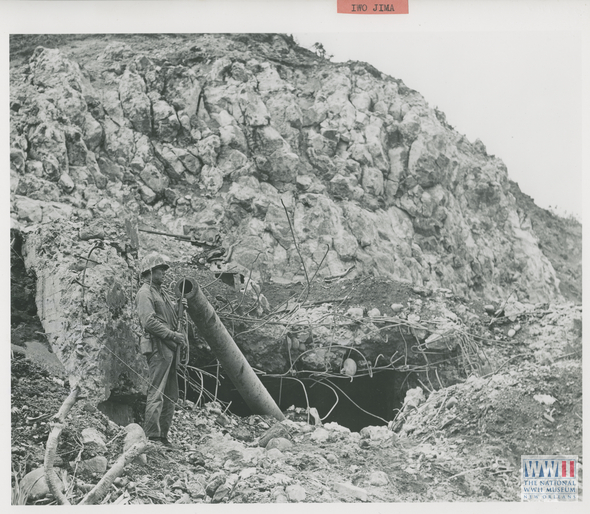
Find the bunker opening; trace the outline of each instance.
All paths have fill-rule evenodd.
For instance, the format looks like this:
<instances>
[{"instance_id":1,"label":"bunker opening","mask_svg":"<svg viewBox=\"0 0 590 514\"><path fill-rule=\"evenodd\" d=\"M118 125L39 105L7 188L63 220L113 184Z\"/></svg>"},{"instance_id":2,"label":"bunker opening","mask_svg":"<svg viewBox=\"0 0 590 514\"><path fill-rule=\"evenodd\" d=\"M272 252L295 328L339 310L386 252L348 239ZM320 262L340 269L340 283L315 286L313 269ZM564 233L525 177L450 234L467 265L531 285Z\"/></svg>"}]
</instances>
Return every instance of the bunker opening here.
<instances>
[{"instance_id":1,"label":"bunker opening","mask_svg":"<svg viewBox=\"0 0 590 514\"><path fill-rule=\"evenodd\" d=\"M382 426L393 420L395 415L402 406L405 394L409 386L408 374L394 371L380 371L370 376L349 377L323 376L310 372L301 372L294 376L261 376L260 380L278 406L288 418L313 424L317 422L309 412L315 408L322 423L335 422L354 431L358 431L367 426ZM223 370L217 375L216 365L203 368L209 374L203 374L203 385L209 399L213 398L227 406L228 410L238 416L245 417L255 414L250 408L228 378L223 376ZM186 394L187 399L196 402L203 398L202 393L189 385ZM179 381L182 396L185 383L180 376Z\"/></svg>"}]
</instances>

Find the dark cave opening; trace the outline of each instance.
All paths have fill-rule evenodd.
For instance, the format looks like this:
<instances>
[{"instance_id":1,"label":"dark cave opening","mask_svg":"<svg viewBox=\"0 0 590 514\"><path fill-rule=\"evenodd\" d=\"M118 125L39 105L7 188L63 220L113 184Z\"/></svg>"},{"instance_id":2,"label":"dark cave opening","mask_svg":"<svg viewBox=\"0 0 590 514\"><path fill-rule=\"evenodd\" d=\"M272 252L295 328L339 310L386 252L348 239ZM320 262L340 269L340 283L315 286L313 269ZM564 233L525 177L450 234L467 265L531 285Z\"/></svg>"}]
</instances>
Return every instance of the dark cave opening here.
<instances>
[{"instance_id":1,"label":"dark cave opening","mask_svg":"<svg viewBox=\"0 0 590 514\"><path fill-rule=\"evenodd\" d=\"M405 379L407 374L389 370L374 373L372 377L368 376L351 377L330 375L329 377L316 373L299 373L295 376L260 376L261 381L284 413L290 406L306 409L308 405L316 408L323 423L333 422L357 432L369 425L384 425L393 418L397 409L401 408L408 385ZM231 403L229 410L234 414L244 417L254 414L229 379L221 376L217 391L217 397L221 402ZM215 378L204 376L204 388L212 394L216 391ZM192 401L198 401L199 394L189 388L187 392L187 398ZM181 390L184 384L183 380L179 376L179 383ZM215 374L215 369L206 370Z\"/></svg>"}]
</instances>

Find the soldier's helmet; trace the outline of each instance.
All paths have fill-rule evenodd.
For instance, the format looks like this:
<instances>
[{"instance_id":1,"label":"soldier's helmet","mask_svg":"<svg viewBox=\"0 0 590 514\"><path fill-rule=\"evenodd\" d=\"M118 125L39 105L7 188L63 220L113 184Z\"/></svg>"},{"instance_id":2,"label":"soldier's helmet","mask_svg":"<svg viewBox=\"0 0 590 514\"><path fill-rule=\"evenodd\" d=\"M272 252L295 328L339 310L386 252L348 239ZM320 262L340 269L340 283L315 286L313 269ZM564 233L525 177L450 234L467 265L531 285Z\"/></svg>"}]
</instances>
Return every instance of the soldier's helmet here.
<instances>
[{"instance_id":1,"label":"soldier's helmet","mask_svg":"<svg viewBox=\"0 0 590 514\"><path fill-rule=\"evenodd\" d=\"M161 267L167 270L169 268L169 264L166 262L170 259L164 255L154 251L149 253L141 259L139 272L141 276L142 275L147 272L157 267Z\"/></svg>"}]
</instances>

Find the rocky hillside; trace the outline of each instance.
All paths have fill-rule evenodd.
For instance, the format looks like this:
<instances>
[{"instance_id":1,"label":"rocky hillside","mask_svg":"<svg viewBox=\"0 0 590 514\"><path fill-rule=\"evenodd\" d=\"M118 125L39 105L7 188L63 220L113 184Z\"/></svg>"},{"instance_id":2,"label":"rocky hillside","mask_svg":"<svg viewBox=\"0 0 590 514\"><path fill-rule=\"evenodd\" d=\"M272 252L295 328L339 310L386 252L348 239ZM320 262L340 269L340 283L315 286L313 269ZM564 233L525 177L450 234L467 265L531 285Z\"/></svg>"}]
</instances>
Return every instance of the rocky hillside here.
<instances>
[{"instance_id":1,"label":"rocky hillside","mask_svg":"<svg viewBox=\"0 0 590 514\"><path fill-rule=\"evenodd\" d=\"M56 425L51 420L75 385L81 392L64 425L54 463L67 500L78 504L126 449L128 431L137 431L145 407L146 363L139 353L137 320L133 300L138 288L138 259L154 248L172 258L166 288L187 275L195 278L250 364L288 419L280 423L249 411L199 332L189 323L190 357L180 370L181 396L171 437L177 448L169 451L151 442L142 461L133 460L99 499L105 504L517 500L520 454L581 455L582 308L562 300L581 303L581 226L538 208L510 179L502 161L454 130L420 94L363 62L332 63L283 35L196 35L130 35L12 36L10 42L10 124L13 503L53 504L41 463ZM183 239L154 234L154 230L181 235Z\"/></svg>"},{"instance_id":2,"label":"rocky hillside","mask_svg":"<svg viewBox=\"0 0 590 514\"><path fill-rule=\"evenodd\" d=\"M214 228L227 248L235 243L231 261L248 268L260 282L303 280L304 270L316 269L326 254L318 276L337 275L355 265L354 273L369 273L431 287L445 287L466 296L504 297L515 289L523 300L546 301L560 294L554 268L539 247L526 210L511 194L506 168L500 159L488 155L481 141L470 142L446 123L444 114L430 108L421 95L363 62L331 63L297 46L291 38L277 35L182 35L174 36L86 36L54 38L31 52L38 40L24 36L12 38L11 87L11 170L14 218L23 227L57 217L108 220L131 213L147 217L148 225L201 238ZM282 203L290 213L300 252L296 250Z\"/></svg>"},{"instance_id":3,"label":"rocky hillside","mask_svg":"<svg viewBox=\"0 0 590 514\"><path fill-rule=\"evenodd\" d=\"M549 211L541 208L536 205L531 197L523 193L515 182L510 181L510 190L516 199L520 209L525 212L530 220L533 231L537 237L539 248L550 261L555 269L559 284L560 292L566 300L581 303L582 299L582 226L574 217L564 219Z\"/></svg>"},{"instance_id":4,"label":"rocky hillside","mask_svg":"<svg viewBox=\"0 0 590 514\"><path fill-rule=\"evenodd\" d=\"M447 123L444 114L430 107L420 94L363 62L333 63L298 46L292 37L277 35L209 35L15 36L11 38L10 112L12 242L20 248L29 282L35 282L36 309L48 341L75 384L82 380L100 402L116 391L126 394L143 390L144 363L136 351L138 328L133 309L138 257L153 249L163 250L186 271L200 269L202 280L229 277L232 285L244 291L240 300L229 286L210 295L249 360L266 372L285 373L294 370L292 350L305 355L297 361L302 371L334 367L355 353L347 346L365 344L360 355L390 360L403 349L408 359L404 330L409 331L422 343L436 332L440 319L458 320L439 307L431 324L421 323L419 302L395 305L396 290L411 287L444 298L493 301L497 309L508 299L532 304L563 299L560 294L579 300L581 240L571 232L570 268L558 267L564 256L540 243L530 212L542 212L511 187L505 164L487 153L482 141L470 142ZM374 305L351 302L350 290L336 280L351 279L352 290L372 275L386 292L377 315L366 317ZM137 231L137 226L185 235L198 245ZM303 330L304 323L329 316L333 329ZM291 288L297 308L259 295L281 297ZM252 329L247 326L254 314L276 317ZM321 304L334 299L344 311L321 312ZM403 315L403 327L388 325L392 313ZM207 360L207 346L193 341L197 355ZM311 311L299 311L315 286ZM16 317L35 313L29 306L23 306ZM568 274L562 289L556 270ZM563 220L553 218L556 236ZM359 364L370 370L368 361L357 356ZM333 353L335 343L345 348Z\"/></svg>"}]
</instances>

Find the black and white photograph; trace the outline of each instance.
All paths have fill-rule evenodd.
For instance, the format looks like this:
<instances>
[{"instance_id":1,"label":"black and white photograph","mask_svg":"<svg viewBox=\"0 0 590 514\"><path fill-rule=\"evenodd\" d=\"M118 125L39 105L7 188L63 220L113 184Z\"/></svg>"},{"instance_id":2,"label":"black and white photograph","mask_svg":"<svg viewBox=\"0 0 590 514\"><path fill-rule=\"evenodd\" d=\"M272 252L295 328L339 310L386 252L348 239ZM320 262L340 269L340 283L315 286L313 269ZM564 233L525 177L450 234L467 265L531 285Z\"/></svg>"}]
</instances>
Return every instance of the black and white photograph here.
<instances>
[{"instance_id":1,"label":"black and white photograph","mask_svg":"<svg viewBox=\"0 0 590 514\"><path fill-rule=\"evenodd\" d=\"M100 506L249 504L344 504L489 503L580 510L583 496L582 215L588 97L588 6L566 0L563 13L538 12L526 19L528 1L514 3L513 19L497 15L508 3L409 2L409 14L336 14L336 0L316 3L242 2L5 2L13 24L3 23L5 95L2 138L11 170L5 186L11 284L5 283L5 325L11 348L5 363L4 413L11 418L3 442L12 506Z\"/></svg>"}]
</instances>

